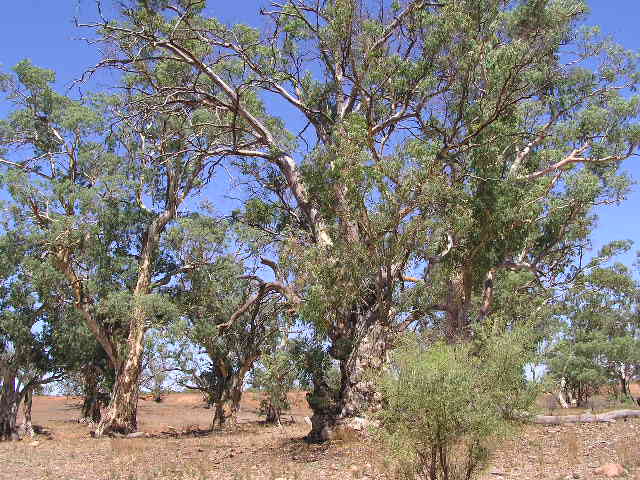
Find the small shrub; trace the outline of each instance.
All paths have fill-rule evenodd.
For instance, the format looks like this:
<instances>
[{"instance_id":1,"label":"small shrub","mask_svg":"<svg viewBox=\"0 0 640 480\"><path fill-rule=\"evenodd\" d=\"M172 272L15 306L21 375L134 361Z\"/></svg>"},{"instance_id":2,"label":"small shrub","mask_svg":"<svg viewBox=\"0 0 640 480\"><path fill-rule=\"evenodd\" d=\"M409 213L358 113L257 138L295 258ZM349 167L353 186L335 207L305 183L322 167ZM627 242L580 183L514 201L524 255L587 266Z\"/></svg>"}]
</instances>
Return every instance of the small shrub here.
<instances>
[{"instance_id":1,"label":"small shrub","mask_svg":"<svg viewBox=\"0 0 640 480\"><path fill-rule=\"evenodd\" d=\"M518 423L518 416L530 407L535 397L533 389L528 386L522 372L527 355L514 333L485 342L484 346L435 344L427 348L415 338L408 339L394 354L391 368L379 381L385 404L379 415L381 426L379 432L396 464L396 477L401 478L427 478L431 480L468 480L474 477L488 461L491 443L509 431L509 427Z\"/></svg>"}]
</instances>

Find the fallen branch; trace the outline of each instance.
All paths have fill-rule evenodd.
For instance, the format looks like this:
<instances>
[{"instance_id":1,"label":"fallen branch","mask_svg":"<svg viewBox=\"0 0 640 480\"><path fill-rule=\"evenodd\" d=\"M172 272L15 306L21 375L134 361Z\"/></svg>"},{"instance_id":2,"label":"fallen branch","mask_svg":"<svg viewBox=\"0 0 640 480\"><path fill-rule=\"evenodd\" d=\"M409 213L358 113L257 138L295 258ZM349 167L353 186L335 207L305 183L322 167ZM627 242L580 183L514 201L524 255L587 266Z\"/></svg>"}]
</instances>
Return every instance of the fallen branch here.
<instances>
[{"instance_id":1,"label":"fallen branch","mask_svg":"<svg viewBox=\"0 0 640 480\"><path fill-rule=\"evenodd\" d=\"M640 410L618 410L599 414L595 414L587 413L579 415L566 415L552 416L538 415L532 418L532 423L548 425L556 425L568 423L611 423L620 418L640 417Z\"/></svg>"}]
</instances>

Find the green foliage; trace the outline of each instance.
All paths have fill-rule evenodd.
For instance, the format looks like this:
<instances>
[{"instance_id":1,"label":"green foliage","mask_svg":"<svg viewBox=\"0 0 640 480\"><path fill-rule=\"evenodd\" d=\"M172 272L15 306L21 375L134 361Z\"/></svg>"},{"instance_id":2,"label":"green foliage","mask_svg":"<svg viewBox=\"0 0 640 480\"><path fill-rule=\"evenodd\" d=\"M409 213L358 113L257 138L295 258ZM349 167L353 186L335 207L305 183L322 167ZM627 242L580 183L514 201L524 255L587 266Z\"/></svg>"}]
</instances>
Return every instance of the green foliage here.
<instances>
[{"instance_id":1,"label":"green foliage","mask_svg":"<svg viewBox=\"0 0 640 480\"><path fill-rule=\"evenodd\" d=\"M629 384L640 368L640 320L638 313L639 289L628 268L618 262L605 266L601 264L616 253L630 249L630 242L615 242L604 247L587 271L578 277L564 299L560 315L562 327L558 338L548 352L549 374L574 397L579 405L583 405L605 385L614 382L619 383L621 396L629 396Z\"/></svg>"},{"instance_id":2,"label":"green foliage","mask_svg":"<svg viewBox=\"0 0 640 480\"><path fill-rule=\"evenodd\" d=\"M0 403L4 408L15 407L16 412L25 393L61 377L65 358L55 353L56 337L51 333L52 327L64 319L69 310L58 304L58 299L39 294L36 288L32 271L23 263L27 245L13 232L4 232L0 237L0 257L4 258L0 271L0 387ZM0 435L3 438L9 432L2 431Z\"/></svg>"},{"instance_id":3,"label":"green foliage","mask_svg":"<svg viewBox=\"0 0 640 480\"><path fill-rule=\"evenodd\" d=\"M549 360L552 373L575 389L589 391L620 373L622 384L635 372L639 348L635 305L636 287L622 267L598 268L566 295L564 312L553 312L557 288L576 280L575 260L583 255L596 221L593 207L623 200L631 180L617 168L640 144L638 55L601 36L597 28L584 28L586 2L578 0L465 0L442 2L339 0L324 2L288 1L262 12L272 24L269 31L210 18L205 0L121 0L112 20L97 25L96 40L111 57L105 64L119 69L117 95L102 93L75 99L54 91L55 73L23 61L0 79L9 112L0 122L0 185L11 196L3 213L4 230L20 236L26 250L21 269L30 272L29 287L15 296L9 318L23 301L28 317L44 299L60 298L62 320L47 319L44 332L57 340L52 352L61 357L71 335L79 335L78 347L69 349L69 363L98 362L102 354L76 325L82 318L116 367L131 348L126 342L149 328L166 328L186 349L183 368L218 403L233 389L240 393L244 375L265 351L276 351L263 359L262 381L270 393L268 407L279 413L284 404L281 388L290 383L289 373L304 366L301 381L317 391L310 400L342 412L334 362L342 362L339 381L351 382L349 366L375 326L385 330L381 359L396 333L416 324L433 338L462 346L435 345L414 360L429 383L452 380L443 390L459 401L462 388L469 388L481 414L469 412L468 404L456 403L470 423L444 421L425 442L445 442L446 448L469 447L469 465L482 462L484 443L513 409L521 410L521 373L512 348L530 354L549 332L548 318L566 323ZM191 205L223 161L240 178L242 204L223 222L210 204ZM285 352L277 349L294 320L285 308L293 307L314 341L300 342ZM265 297L260 256L265 252L279 264L266 274L295 291L293 303L273 284ZM442 419L445 399L434 391L408 390L435 402L429 418ZM305 130L275 114L280 100L306 121ZM513 346L504 340L526 324L533 332ZM407 346L396 361L409 363ZM489 397L502 409L490 412Z\"/></svg>"},{"instance_id":4,"label":"green foliage","mask_svg":"<svg viewBox=\"0 0 640 480\"><path fill-rule=\"evenodd\" d=\"M260 404L260 414L266 417L267 422L272 423L280 423L282 413L290 408L290 406L287 395L294 387L294 383L299 376L298 365L295 358L287 351L283 349L277 349L272 353L264 355L260 358L260 364L256 367L252 373L252 385L264 394Z\"/></svg>"},{"instance_id":5,"label":"green foliage","mask_svg":"<svg viewBox=\"0 0 640 480\"><path fill-rule=\"evenodd\" d=\"M392 458L397 462L399 474L406 478L422 475L432 480L473 479L488 460L492 445L496 439L507 434L530 405L534 398L535 390L525 382L523 369L528 357L527 346L518 332L489 339L481 346L462 344L448 345L440 342L426 347L417 337L407 337L401 347L394 351L389 372L380 379L379 385L385 401L384 406L378 417L381 423L379 432Z\"/></svg>"}]
</instances>

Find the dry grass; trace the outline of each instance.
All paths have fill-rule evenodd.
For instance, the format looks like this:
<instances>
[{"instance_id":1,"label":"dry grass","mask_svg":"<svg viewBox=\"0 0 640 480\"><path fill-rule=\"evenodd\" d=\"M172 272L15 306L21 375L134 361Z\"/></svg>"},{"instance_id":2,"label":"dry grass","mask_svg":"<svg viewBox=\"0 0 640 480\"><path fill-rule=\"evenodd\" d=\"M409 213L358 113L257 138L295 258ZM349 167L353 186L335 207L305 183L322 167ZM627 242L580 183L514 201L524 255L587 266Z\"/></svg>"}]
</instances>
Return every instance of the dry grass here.
<instances>
[{"instance_id":1,"label":"dry grass","mask_svg":"<svg viewBox=\"0 0 640 480\"><path fill-rule=\"evenodd\" d=\"M394 469L376 440L361 441L361 433L346 429L337 432L333 441L323 445L309 445L302 440L309 428L302 418L309 414L302 391L291 395L292 409L282 427L263 425L257 415L259 396L249 393L243 402L238 426L221 431L202 433L210 423L213 412L203 408L200 396L193 394L170 395L160 405L150 401L140 401L140 429L158 435L153 438L90 438L88 426L72 422L78 414L79 399L37 397L34 402L34 421L46 427L52 434L51 439L39 434L34 445L30 440L0 444L0 479L22 480L30 479L121 480L307 480L392 479ZM507 478L490 473L495 471L509 474L508 478L531 479L562 478L577 471L583 479L592 478L592 468L606 462L621 462L631 471L640 467L640 446L635 442L640 434L640 419L612 424L598 424L528 427L518 438L499 445L497 456L486 474L485 479ZM187 431L185 435L176 435L175 431Z\"/></svg>"},{"instance_id":2,"label":"dry grass","mask_svg":"<svg viewBox=\"0 0 640 480\"><path fill-rule=\"evenodd\" d=\"M576 426L571 426L573 427L559 434L560 441L560 445L562 445L565 450L566 458L570 465L574 466L578 464L582 451L582 442L576 431Z\"/></svg>"},{"instance_id":3,"label":"dry grass","mask_svg":"<svg viewBox=\"0 0 640 480\"><path fill-rule=\"evenodd\" d=\"M623 438L615 442L614 448L618 458L619 463L629 470L635 469L640 467L640 445L636 436L635 438Z\"/></svg>"}]
</instances>

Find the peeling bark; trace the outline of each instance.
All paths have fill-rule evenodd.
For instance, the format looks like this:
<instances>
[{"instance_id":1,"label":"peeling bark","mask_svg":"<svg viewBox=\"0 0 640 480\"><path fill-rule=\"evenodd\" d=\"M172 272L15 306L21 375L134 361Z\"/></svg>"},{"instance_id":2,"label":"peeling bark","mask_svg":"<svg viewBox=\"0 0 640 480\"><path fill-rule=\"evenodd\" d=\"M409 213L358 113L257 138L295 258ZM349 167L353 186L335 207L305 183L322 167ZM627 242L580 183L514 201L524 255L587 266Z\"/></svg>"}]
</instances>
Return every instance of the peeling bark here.
<instances>
[{"instance_id":1,"label":"peeling bark","mask_svg":"<svg viewBox=\"0 0 640 480\"><path fill-rule=\"evenodd\" d=\"M143 342L145 330L143 322L139 321L131 326L128 342L129 350L125 364L117 372L114 387L109 404L106 409L95 432L96 436L104 435L112 432L124 434L132 433L137 431L137 418L138 386L141 367L141 361L144 347Z\"/></svg>"},{"instance_id":2,"label":"peeling bark","mask_svg":"<svg viewBox=\"0 0 640 480\"><path fill-rule=\"evenodd\" d=\"M19 440L17 425L17 418L21 397L20 393L16 388L16 372L6 369L3 373L2 382L2 386L0 390L0 441L10 441Z\"/></svg>"},{"instance_id":3,"label":"peeling bark","mask_svg":"<svg viewBox=\"0 0 640 480\"><path fill-rule=\"evenodd\" d=\"M112 432L127 434L137 432L137 407L139 391L139 379L141 371L147 320L146 313L141 305L135 304L129 326L129 334L127 340L127 353L124 363L116 363L116 380L110 402L95 432L97 437ZM149 293L151 289L152 270L160 235L170 220L175 217L177 205L174 191L169 197L168 208L149 225L145 232L143 239L143 247L138 266L138 277L133 293L135 299Z\"/></svg>"},{"instance_id":4,"label":"peeling bark","mask_svg":"<svg viewBox=\"0 0 640 480\"><path fill-rule=\"evenodd\" d=\"M380 410L382 399L370 377L373 372L378 372L384 367L387 357L387 352L390 347L389 337L390 333L388 329L381 325L375 324L370 329L368 333L358 344L348 359L340 364L341 373L340 416L344 418L362 416L367 412Z\"/></svg>"},{"instance_id":5,"label":"peeling bark","mask_svg":"<svg viewBox=\"0 0 640 480\"><path fill-rule=\"evenodd\" d=\"M347 353L340 351L340 343L345 343L345 339L336 338L330 350L331 355L340 361L341 383L339 391L333 392L322 377L315 381L313 392L307 395L307 400L313 412L311 419L312 429L306 440L313 443L323 442L332 439L334 430L343 426L349 426L354 419L360 419L369 413L377 411L381 406L382 399L370 377L372 372L378 372L385 365L392 332L387 327L377 322L371 324L371 319L377 318L373 311L368 313L368 319L360 318L359 326L366 328L367 332L360 340L356 339Z\"/></svg>"},{"instance_id":6,"label":"peeling bark","mask_svg":"<svg viewBox=\"0 0 640 480\"><path fill-rule=\"evenodd\" d=\"M24 417L23 430L25 435L33 438L35 434L32 422L32 408L33 392L32 388L27 388L24 394L23 405L23 413Z\"/></svg>"}]
</instances>

